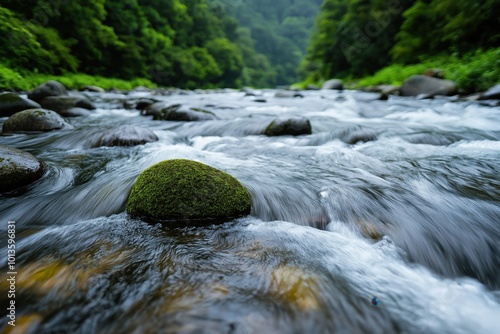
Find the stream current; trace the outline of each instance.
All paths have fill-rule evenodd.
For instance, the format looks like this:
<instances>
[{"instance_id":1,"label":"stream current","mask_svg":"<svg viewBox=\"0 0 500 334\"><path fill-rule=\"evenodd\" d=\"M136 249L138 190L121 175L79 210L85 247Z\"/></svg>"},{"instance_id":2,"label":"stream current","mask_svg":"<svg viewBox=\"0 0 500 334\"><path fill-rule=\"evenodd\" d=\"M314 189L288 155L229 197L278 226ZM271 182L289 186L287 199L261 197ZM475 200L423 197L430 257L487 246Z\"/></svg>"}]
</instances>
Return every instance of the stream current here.
<instances>
[{"instance_id":1,"label":"stream current","mask_svg":"<svg viewBox=\"0 0 500 334\"><path fill-rule=\"evenodd\" d=\"M275 98L272 89L263 92L266 103L260 103L240 92L229 90L222 92L156 95L152 92L108 93L86 93L99 108L90 116L69 119L75 129L38 134L1 136L0 143L31 152L47 165L44 177L14 196L0 196L0 253L7 254L7 221L16 220L16 315L18 323L33 329L32 333L479 333L499 333L500 314L500 109L471 102L452 102L448 99L422 100L394 97L378 102L375 95L353 91L304 91L304 98ZM159 161L176 158L196 160L227 172L237 178L251 193L252 209L249 217L206 227L167 228L132 219L124 212L127 195L140 172ZM213 111L218 120L191 122L154 121L135 110L122 109L123 101L149 97ZM139 146L90 148L90 143L106 129L128 124L152 129L160 141ZM274 118L303 115L311 121L312 135L269 137L260 134ZM0 305L8 305L7 265L3 260L0 267ZM0 327L7 328L7 311L3 306Z\"/></svg>"}]
</instances>

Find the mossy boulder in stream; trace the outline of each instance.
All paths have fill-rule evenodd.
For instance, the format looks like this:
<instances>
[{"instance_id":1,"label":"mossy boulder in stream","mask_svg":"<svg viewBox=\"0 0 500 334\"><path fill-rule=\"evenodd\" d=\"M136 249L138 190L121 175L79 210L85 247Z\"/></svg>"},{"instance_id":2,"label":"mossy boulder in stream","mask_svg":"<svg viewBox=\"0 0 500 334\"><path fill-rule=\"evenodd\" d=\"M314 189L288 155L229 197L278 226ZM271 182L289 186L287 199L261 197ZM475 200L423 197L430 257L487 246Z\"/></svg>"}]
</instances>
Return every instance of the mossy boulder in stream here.
<instances>
[{"instance_id":1,"label":"mossy boulder in stream","mask_svg":"<svg viewBox=\"0 0 500 334\"><path fill-rule=\"evenodd\" d=\"M251 205L250 196L246 188L234 177L222 171L198 162L184 159L173 159L164 161L152 166L140 174L132 188L127 203L127 211L131 216L141 218L147 221L167 223L184 222L221 222L250 214Z\"/></svg>"},{"instance_id":2,"label":"mossy boulder in stream","mask_svg":"<svg viewBox=\"0 0 500 334\"><path fill-rule=\"evenodd\" d=\"M29 184L40 178L43 174L43 164L35 157L29 153L15 148L0 144L0 193L8 192Z\"/></svg>"},{"instance_id":3,"label":"mossy boulder in stream","mask_svg":"<svg viewBox=\"0 0 500 334\"><path fill-rule=\"evenodd\" d=\"M310 122L307 118L303 117L291 117L289 118L278 118L272 121L267 127L264 132L264 134L271 137L276 136L293 135L291 136L307 135L312 133L312 128Z\"/></svg>"},{"instance_id":4,"label":"mossy boulder in stream","mask_svg":"<svg viewBox=\"0 0 500 334\"><path fill-rule=\"evenodd\" d=\"M180 104L171 105L167 105L163 102L159 102L151 105L144 110L142 114L146 116L153 115L153 120L178 121L202 121L213 120L217 119L216 115L209 111L200 108L190 107L184 106Z\"/></svg>"},{"instance_id":5,"label":"mossy boulder in stream","mask_svg":"<svg viewBox=\"0 0 500 334\"><path fill-rule=\"evenodd\" d=\"M19 133L42 132L63 129L70 129L74 127L66 121L66 120L54 111L42 109L29 109L17 113L11 116L3 125L3 133Z\"/></svg>"}]
</instances>

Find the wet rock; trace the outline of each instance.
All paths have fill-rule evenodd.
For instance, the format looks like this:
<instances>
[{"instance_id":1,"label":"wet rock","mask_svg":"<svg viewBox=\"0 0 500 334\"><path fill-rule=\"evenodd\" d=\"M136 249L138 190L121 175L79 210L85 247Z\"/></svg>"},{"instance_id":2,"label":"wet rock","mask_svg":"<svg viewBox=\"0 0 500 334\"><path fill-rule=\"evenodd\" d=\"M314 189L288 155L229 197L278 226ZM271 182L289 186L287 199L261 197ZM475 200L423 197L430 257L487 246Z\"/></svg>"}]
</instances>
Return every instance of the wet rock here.
<instances>
[{"instance_id":1,"label":"wet rock","mask_svg":"<svg viewBox=\"0 0 500 334\"><path fill-rule=\"evenodd\" d=\"M368 142L377 140L377 136L373 131L365 129L354 129L356 130L351 130L347 131L341 136L341 140L346 143L352 145L362 142Z\"/></svg>"},{"instance_id":2,"label":"wet rock","mask_svg":"<svg viewBox=\"0 0 500 334\"><path fill-rule=\"evenodd\" d=\"M261 103L266 103L267 101L266 99L262 98L257 98L259 99L255 99L254 102Z\"/></svg>"},{"instance_id":3,"label":"wet rock","mask_svg":"<svg viewBox=\"0 0 500 334\"><path fill-rule=\"evenodd\" d=\"M43 164L35 157L29 153L15 148L0 144L0 193L3 193L11 191L23 186L30 184L42 177L44 169Z\"/></svg>"},{"instance_id":4,"label":"wet rock","mask_svg":"<svg viewBox=\"0 0 500 334\"><path fill-rule=\"evenodd\" d=\"M338 79L332 79L327 81L323 84L321 89L326 90L343 90L343 84L342 80Z\"/></svg>"},{"instance_id":5,"label":"wet rock","mask_svg":"<svg viewBox=\"0 0 500 334\"><path fill-rule=\"evenodd\" d=\"M496 85L485 92L478 98L481 100L491 100L495 99L496 100L500 99L500 84L498 84Z\"/></svg>"},{"instance_id":6,"label":"wet rock","mask_svg":"<svg viewBox=\"0 0 500 334\"><path fill-rule=\"evenodd\" d=\"M127 109L131 110L132 109L143 110L149 107L153 104L161 101L157 100L151 99L140 99L138 100L125 100L123 104L125 109Z\"/></svg>"},{"instance_id":7,"label":"wet rock","mask_svg":"<svg viewBox=\"0 0 500 334\"><path fill-rule=\"evenodd\" d=\"M103 93L106 91L102 88L97 86L91 85L87 85L80 89L80 91L86 92Z\"/></svg>"},{"instance_id":8,"label":"wet rock","mask_svg":"<svg viewBox=\"0 0 500 334\"><path fill-rule=\"evenodd\" d=\"M96 109L94 104L87 98L83 96L77 96L79 97L71 96L51 96L43 99L40 103L43 108L47 109L52 110L60 114L67 114L66 111L72 108L81 108L89 110L93 110Z\"/></svg>"},{"instance_id":9,"label":"wet rock","mask_svg":"<svg viewBox=\"0 0 500 334\"><path fill-rule=\"evenodd\" d=\"M242 92L245 92L245 96L262 96L262 91L260 91L249 88L248 89L247 87L242 89Z\"/></svg>"},{"instance_id":10,"label":"wet rock","mask_svg":"<svg viewBox=\"0 0 500 334\"><path fill-rule=\"evenodd\" d=\"M92 144L92 147L100 147L105 146L109 147L118 146L133 146L146 144L146 143L158 141L158 138L151 130L135 126L129 125L125 125L120 127L106 131L96 142Z\"/></svg>"},{"instance_id":11,"label":"wet rock","mask_svg":"<svg viewBox=\"0 0 500 334\"><path fill-rule=\"evenodd\" d=\"M76 107L75 107L59 112L59 114L63 117L73 117L88 116L92 114L92 112L87 109Z\"/></svg>"},{"instance_id":12,"label":"wet rock","mask_svg":"<svg viewBox=\"0 0 500 334\"><path fill-rule=\"evenodd\" d=\"M68 93L65 87L59 82L52 80L50 80L34 89L31 93L28 94L28 98L32 100L40 103L44 98L51 96L67 96Z\"/></svg>"},{"instance_id":13,"label":"wet rock","mask_svg":"<svg viewBox=\"0 0 500 334\"><path fill-rule=\"evenodd\" d=\"M14 93L8 92L0 93L0 117L10 116L16 113L24 110L42 107L37 103L29 99L25 99Z\"/></svg>"},{"instance_id":14,"label":"wet rock","mask_svg":"<svg viewBox=\"0 0 500 334\"><path fill-rule=\"evenodd\" d=\"M167 223L192 222L205 222L209 224L216 222L222 222L249 214L251 207L250 195L245 187L236 179L230 175L205 164L184 159L175 159L161 162L147 169L140 174L132 188L128 199L126 209L131 216L141 218L147 221Z\"/></svg>"},{"instance_id":15,"label":"wet rock","mask_svg":"<svg viewBox=\"0 0 500 334\"><path fill-rule=\"evenodd\" d=\"M312 128L310 122L307 118L303 117L293 117L289 118L279 118L272 121L267 127L264 132L265 135L270 136L276 136L293 135L291 136L307 135L312 133Z\"/></svg>"},{"instance_id":16,"label":"wet rock","mask_svg":"<svg viewBox=\"0 0 500 334\"><path fill-rule=\"evenodd\" d=\"M187 107L180 104L168 105L163 102L158 102L160 103L155 103L144 110L142 114L145 115L152 115L154 120L181 121L196 121L213 120L218 119L214 113L199 108Z\"/></svg>"},{"instance_id":17,"label":"wet rock","mask_svg":"<svg viewBox=\"0 0 500 334\"><path fill-rule=\"evenodd\" d=\"M437 95L441 95L448 96L453 95L457 93L457 87L455 83L451 81L434 78L422 75L415 75L406 80L400 90L401 96L427 96L432 97Z\"/></svg>"},{"instance_id":18,"label":"wet rock","mask_svg":"<svg viewBox=\"0 0 500 334\"><path fill-rule=\"evenodd\" d=\"M54 111L42 109L31 109L19 112L11 116L3 125L3 133L18 133L41 132L63 129L69 129L74 128L66 120Z\"/></svg>"},{"instance_id":19,"label":"wet rock","mask_svg":"<svg viewBox=\"0 0 500 334\"><path fill-rule=\"evenodd\" d=\"M303 94L297 91L291 90L281 90L277 92L276 91L275 97L278 98L293 98L298 97L302 98L304 97Z\"/></svg>"},{"instance_id":20,"label":"wet rock","mask_svg":"<svg viewBox=\"0 0 500 334\"><path fill-rule=\"evenodd\" d=\"M378 100L382 101L386 101L389 100L389 95L383 93L382 92L379 96Z\"/></svg>"},{"instance_id":21,"label":"wet rock","mask_svg":"<svg viewBox=\"0 0 500 334\"><path fill-rule=\"evenodd\" d=\"M151 92L152 90L146 87L142 86L138 86L133 89L134 92Z\"/></svg>"}]
</instances>

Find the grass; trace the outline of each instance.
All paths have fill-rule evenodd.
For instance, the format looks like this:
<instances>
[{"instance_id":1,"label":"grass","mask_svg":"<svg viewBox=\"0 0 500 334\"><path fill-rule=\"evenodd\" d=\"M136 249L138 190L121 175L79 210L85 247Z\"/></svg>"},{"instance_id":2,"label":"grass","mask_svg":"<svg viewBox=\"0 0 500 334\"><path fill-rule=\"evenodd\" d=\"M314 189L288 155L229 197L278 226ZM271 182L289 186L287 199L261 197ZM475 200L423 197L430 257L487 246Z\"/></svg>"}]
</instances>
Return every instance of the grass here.
<instances>
[{"instance_id":1,"label":"grass","mask_svg":"<svg viewBox=\"0 0 500 334\"><path fill-rule=\"evenodd\" d=\"M399 86L407 79L411 76L421 74L429 69L439 69L443 71L445 79L454 81L459 87L467 92L472 92L485 91L500 82L500 48L485 50L478 50L461 56L457 55L442 55L430 57L423 57L419 63L406 65L398 64L393 64L378 71L374 75L356 79L350 78L341 78L345 81L345 86L350 87L359 88L383 84L387 84ZM321 86L321 82L311 82L307 80L293 86L297 87L304 88L306 84L312 83Z\"/></svg>"},{"instance_id":2,"label":"grass","mask_svg":"<svg viewBox=\"0 0 500 334\"><path fill-rule=\"evenodd\" d=\"M94 85L107 90L114 88L125 90L130 90L138 86L142 86L150 88L154 88L155 86L150 80L144 79L134 79L129 81L115 78L107 78L78 73L70 73L60 76L35 73L21 73L0 64L0 89L20 91L28 91L49 80L55 80L61 82L67 89L78 90L87 85Z\"/></svg>"}]
</instances>

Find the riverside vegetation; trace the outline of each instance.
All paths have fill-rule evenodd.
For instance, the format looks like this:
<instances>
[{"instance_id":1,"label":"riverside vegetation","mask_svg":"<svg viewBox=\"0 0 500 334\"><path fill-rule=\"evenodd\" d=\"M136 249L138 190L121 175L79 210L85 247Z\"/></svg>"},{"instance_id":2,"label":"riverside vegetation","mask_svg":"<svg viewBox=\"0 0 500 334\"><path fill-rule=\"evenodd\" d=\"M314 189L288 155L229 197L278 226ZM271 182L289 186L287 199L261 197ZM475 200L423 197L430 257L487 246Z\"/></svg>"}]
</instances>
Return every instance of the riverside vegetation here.
<instances>
[{"instance_id":1,"label":"riverside vegetation","mask_svg":"<svg viewBox=\"0 0 500 334\"><path fill-rule=\"evenodd\" d=\"M82 1L69 3L53 0L27 1L5 0L0 7L0 31L4 37L0 41L0 89L29 90L49 80L57 80L72 90L91 84L107 89L131 89L135 87L173 86L187 89L244 86L269 87L301 81L299 87L320 83L333 77L342 78L354 87L368 86L382 83L399 85L407 78L431 68L439 68L445 78L455 81L464 92L485 90L497 83L500 75L500 35L497 30L500 7L496 0L483 0L472 3L462 0L426 1L296 0L263 1L195 0L114 0Z\"/></svg>"},{"instance_id":2,"label":"riverside vegetation","mask_svg":"<svg viewBox=\"0 0 500 334\"><path fill-rule=\"evenodd\" d=\"M301 71L304 81L302 85L324 81L332 77L341 77L359 86L364 86L384 83L399 85L411 75L420 74L431 68L440 68L445 78L453 80L465 91L485 90L498 83L500 76L500 32L497 28L499 23L500 5L496 0L484 0L472 2L463 0L371 1L325 0L316 21L315 31L311 40L307 55L302 64Z\"/></svg>"}]
</instances>

